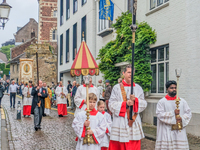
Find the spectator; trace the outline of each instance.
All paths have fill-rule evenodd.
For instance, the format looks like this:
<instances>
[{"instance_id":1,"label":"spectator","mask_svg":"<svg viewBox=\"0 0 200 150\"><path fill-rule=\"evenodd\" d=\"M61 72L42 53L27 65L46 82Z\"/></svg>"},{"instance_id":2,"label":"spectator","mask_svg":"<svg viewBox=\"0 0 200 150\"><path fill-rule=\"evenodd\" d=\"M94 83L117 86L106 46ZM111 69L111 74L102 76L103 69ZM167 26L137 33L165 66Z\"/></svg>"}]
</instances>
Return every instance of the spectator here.
<instances>
[{"instance_id":1,"label":"spectator","mask_svg":"<svg viewBox=\"0 0 200 150\"><path fill-rule=\"evenodd\" d=\"M8 94L10 97L10 107L11 109L13 103L13 108L15 108L15 101L17 90L19 87L17 84L16 85L14 80L12 80L12 83L9 87ZM12 104L12 100L13 98L13 102Z\"/></svg>"},{"instance_id":2,"label":"spectator","mask_svg":"<svg viewBox=\"0 0 200 150\"><path fill-rule=\"evenodd\" d=\"M118 83L122 83L122 78L119 78L118 81Z\"/></svg>"},{"instance_id":3,"label":"spectator","mask_svg":"<svg viewBox=\"0 0 200 150\"><path fill-rule=\"evenodd\" d=\"M5 88L3 86L1 81L0 84L0 109L1 107L1 101L4 95L4 92Z\"/></svg>"},{"instance_id":4,"label":"spectator","mask_svg":"<svg viewBox=\"0 0 200 150\"><path fill-rule=\"evenodd\" d=\"M67 103L70 107L71 105L71 95L72 89L72 85L70 80L68 80L68 84L67 88L68 94L67 95L68 103Z\"/></svg>"},{"instance_id":5,"label":"spectator","mask_svg":"<svg viewBox=\"0 0 200 150\"><path fill-rule=\"evenodd\" d=\"M105 84L106 82L105 96L104 96L106 103L107 111L111 116L111 111L109 109L108 105L108 101L110 98L112 90L112 88L110 84L110 82L111 81L107 80L106 80Z\"/></svg>"},{"instance_id":6,"label":"spectator","mask_svg":"<svg viewBox=\"0 0 200 150\"><path fill-rule=\"evenodd\" d=\"M101 100L105 101L103 95L104 85L102 84L102 80L98 80L98 85L97 86L98 92L99 100Z\"/></svg>"},{"instance_id":7,"label":"spectator","mask_svg":"<svg viewBox=\"0 0 200 150\"><path fill-rule=\"evenodd\" d=\"M73 110L75 105L74 103L74 99L77 89L76 85L76 81L73 81L73 83L71 95L71 101L72 99L71 104L72 107L71 110Z\"/></svg>"},{"instance_id":8,"label":"spectator","mask_svg":"<svg viewBox=\"0 0 200 150\"><path fill-rule=\"evenodd\" d=\"M81 85L84 85L85 83L84 79L83 81L82 79Z\"/></svg>"},{"instance_id":9,"label":"spectator","mask_svg":"<svg viewBox=\"0 0 200 150\"><path fill-rule=\"evenodd\" d=\"M7 79L4 85L6 90L7 90L7 94L8 92L9 86L10 84L9 79Z\"/></svg>"}]
</instances>

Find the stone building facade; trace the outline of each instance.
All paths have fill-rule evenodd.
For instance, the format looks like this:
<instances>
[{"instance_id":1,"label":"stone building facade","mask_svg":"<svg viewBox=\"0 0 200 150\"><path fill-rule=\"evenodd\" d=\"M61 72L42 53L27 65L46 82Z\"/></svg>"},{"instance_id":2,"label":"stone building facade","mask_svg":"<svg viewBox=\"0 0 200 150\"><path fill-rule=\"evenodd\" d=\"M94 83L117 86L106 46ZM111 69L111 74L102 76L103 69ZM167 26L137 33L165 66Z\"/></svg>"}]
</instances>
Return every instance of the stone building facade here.
<instances>
[{"instance_id":1,"label":"stone building facade","mask_svg":"<svg viewBox=\"0 0 200 150\"><path fill-rule=\"evenodd\" d=\"M36 19L30 18L29 22L24 26L17 31L14 35L15 39L15 45L19 45L25 42L26 42L34 37L36 37L37 39L38 35L38 23L34 20Z\"/></svg>"},{"instance_id":2,"label":"stone building facade","mask_svg":"<svg viewBox=\"0 0 200 150\"><path fill-rule=\"evenodd\" d=\"M49 43L54 49L54 53L57 53L57 0L38 0L39 4L39 17L38 34L38 43Z\"/></svg>"},{"instance_id":3,"label":"stone building facade","mask_svg":"<svg viewBox=\"0 0 200 150\"><path fill-rule=\"evenodd\" d=\"M56 68L57 60L57 55L53 54L49 49L49 44L33 44L27 48L25 52L26 54L26 58L30 58L34 60L33 63L33 75L34 81L33 81L36 85L37 81L37 69L36 60L36 56L35 54L37 49L38 54L38 58L39 74L39 80L43 80L42 81L47 83L47 85L51 85L53 81L55 84L57 80L57 66Z\"/></svg>"}]
</instances>

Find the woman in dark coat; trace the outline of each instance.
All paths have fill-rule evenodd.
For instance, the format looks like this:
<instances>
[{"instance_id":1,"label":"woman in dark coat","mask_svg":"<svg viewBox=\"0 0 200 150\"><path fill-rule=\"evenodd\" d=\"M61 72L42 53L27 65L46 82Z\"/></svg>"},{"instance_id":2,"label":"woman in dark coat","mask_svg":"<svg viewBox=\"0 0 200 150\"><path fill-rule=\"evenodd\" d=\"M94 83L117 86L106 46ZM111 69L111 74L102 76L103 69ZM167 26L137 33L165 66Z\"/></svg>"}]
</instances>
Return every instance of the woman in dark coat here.
<instances>
[{"instance_id":1,"label":"woman in dark coat","mask_svg":"<svg viewBox=\"0 0 200 150\"><path fill-rule=\"evenodd\" d=\"M4 88L2 84L2 82L0 82L0 109L1 107L1 101L4 95Z\"/></svg>"}]
</instances>

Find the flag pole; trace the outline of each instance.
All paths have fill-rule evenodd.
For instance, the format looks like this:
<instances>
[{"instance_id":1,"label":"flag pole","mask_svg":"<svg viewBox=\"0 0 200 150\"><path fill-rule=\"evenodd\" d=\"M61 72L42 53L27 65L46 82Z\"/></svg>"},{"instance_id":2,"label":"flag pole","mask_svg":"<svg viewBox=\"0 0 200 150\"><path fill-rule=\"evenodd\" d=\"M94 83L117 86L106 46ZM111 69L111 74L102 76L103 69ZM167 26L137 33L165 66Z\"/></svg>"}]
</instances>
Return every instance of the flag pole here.
<instances>
[{"instance_id":1,"label":"flag pole","mask_svg":"<svg viewBox=\"0 0 200 150\"><path fill-rule=\"evenodd\" d=\"M137 28L136 23L136 16L137 4L137 0L133 0L132 13L132 25L130 27L132 31L132 64L131 79L131 96L134 92L133 90L134 74L134 64L135 48L135 33ZM133 106L130 106L130 120L134 120L132 118Z\"/></svg>"}]
</instances>

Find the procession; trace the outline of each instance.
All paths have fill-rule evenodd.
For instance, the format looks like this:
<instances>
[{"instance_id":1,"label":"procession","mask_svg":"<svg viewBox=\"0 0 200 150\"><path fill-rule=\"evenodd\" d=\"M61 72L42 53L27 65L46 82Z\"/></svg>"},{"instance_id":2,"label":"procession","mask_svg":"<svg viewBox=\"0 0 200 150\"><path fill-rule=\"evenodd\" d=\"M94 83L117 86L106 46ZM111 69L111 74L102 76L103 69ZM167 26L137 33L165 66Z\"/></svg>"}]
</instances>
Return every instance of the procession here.
<instances>
[{"instance_id":1,"label":"procession","mask_svg":"<svg viewBox=\"0 0 200 150\"><path fill-rule=\"evenodd\" d=\"M0 18L2 23L0 33L6 37L11 27L17 25L17 31L12 32L13 40L6 41L0 48L0 123L1 130L0 139L0 150L38 150L42 149L63 150L200 150L200 125L199 116L200 112L198 99L199 91L199 70L195 64L199 64L199 44L197 31L191 26L198 24L198 19L189 20L187 24L184 20L194 17L197 12L189 13L198 8L197 6L186 7L195 3L189 1L178 7L176 2L167 0L163 1L150 0L146 2L135 0L126 0L122 1L116 0L39 0L23 1L29 19L29 23L16 23L14 14L18 14L17 2L3 0L0 6ZM177 27L171 25L172 20ZM6 40L0 36L0 41ZM190 37L190 41L184 41ZM35 16L29 15L34 13Z\"/></svg>"}]
</instances>

